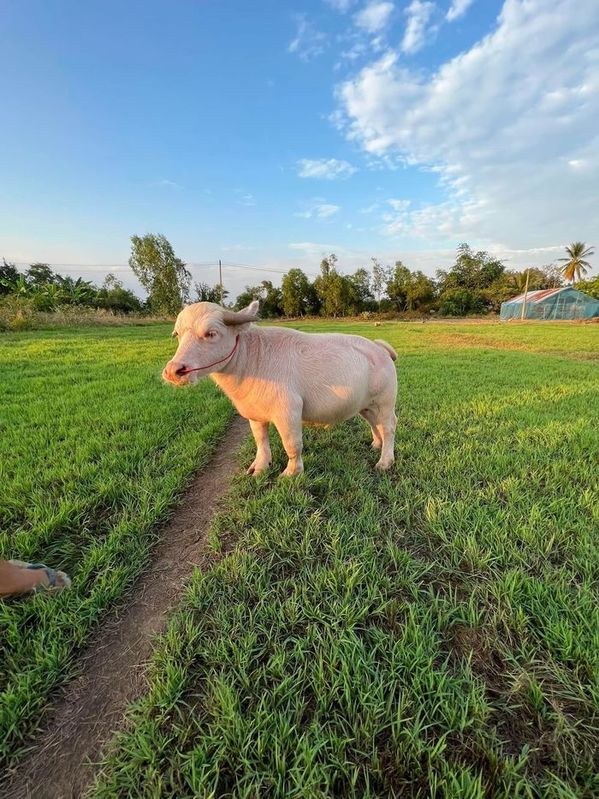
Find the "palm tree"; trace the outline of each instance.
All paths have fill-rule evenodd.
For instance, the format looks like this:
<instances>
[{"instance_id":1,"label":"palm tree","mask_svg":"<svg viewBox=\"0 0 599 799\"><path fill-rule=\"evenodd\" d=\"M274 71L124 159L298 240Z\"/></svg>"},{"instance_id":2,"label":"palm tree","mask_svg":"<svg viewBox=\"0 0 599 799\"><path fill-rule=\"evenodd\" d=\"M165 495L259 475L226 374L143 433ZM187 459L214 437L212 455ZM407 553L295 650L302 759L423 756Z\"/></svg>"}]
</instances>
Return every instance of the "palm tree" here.
<instances>
[{"instance_id":1,"label":"palm tree","mask_svg":"<svg viewBox=\"0 0 599 799\"><path fill-rule=\"evenodd\" d=\"M593 255L594 253L592 246L587 248L584 242L575 242L565 248L568 257L557 259L561 262L565 262L565 264L561 269L564 278L574 284L576 278L580 280L582 275L585 275L592 266L584 259Z\"/></svg>"},{"instance_id":2,"label":"palm tree","mask_svg":"<svg viewBox=\"0 0 599 799\"><path fill-rule=\"evenodd\" d=\"M525 290L527 282L527 274L526 270L521 272L511 272L509 276L510 286L512 288L520 294L523 294Z\"/></svg>"}]
</instances>

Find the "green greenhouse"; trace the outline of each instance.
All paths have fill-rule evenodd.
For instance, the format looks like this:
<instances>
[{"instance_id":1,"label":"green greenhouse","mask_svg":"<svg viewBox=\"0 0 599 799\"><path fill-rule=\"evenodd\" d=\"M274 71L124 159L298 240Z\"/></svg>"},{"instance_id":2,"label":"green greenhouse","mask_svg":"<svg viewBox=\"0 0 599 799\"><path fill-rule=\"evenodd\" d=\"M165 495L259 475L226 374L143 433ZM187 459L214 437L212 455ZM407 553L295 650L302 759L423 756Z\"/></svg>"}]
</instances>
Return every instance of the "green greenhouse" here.
<instances>
[{"instance_id":1,"label":"green greenhouse","mask_svg":"<svg viewBox=\"0 0 599 799\"><path fill-rule=\"evenodd\" d=\"M538 320L581 320L599 317L599 300L592 297L572 287L536 290L520 295L501 304L500 315L501 320L521 319Z\"/></svg>"}]
</instances>

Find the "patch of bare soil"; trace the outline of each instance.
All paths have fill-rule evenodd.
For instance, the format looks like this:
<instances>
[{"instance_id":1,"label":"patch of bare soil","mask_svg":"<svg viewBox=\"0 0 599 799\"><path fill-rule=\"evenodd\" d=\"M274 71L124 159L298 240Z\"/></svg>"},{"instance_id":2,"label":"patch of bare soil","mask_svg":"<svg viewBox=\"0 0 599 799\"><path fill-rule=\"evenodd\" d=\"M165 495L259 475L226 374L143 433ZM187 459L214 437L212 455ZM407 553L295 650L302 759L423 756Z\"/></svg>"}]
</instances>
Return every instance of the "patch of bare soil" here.
<instances>
[{"instance_id":1,"label":"patch of bare soil","mask_svg":"<svg viewBox=\"0 0 599 799\"><path fill-rule=\"evenodd\" d=\"M532 354L551 355L574 360L599 360L599 354L594 351L574 351L536 346L528 342L512 341L500 338L491 338L474 334L468 334L448 332L435 332L432 337L435 343L444 346L453 346L459 348L470 348L527 352Z\"/></svg>"},{"instance_id":2,"label":"patch of bare soil","mask_svg":"<svg viewBox=\"0 0 599 799\"><path fill-rule=\"evenodd\" d=\"M454 661L469 660L473 672L484 681L489 702L493 712L489 723L494 726L503 755L518 759L526 747L529 756L524 770L532 780L540 780L548 769L559 775L562 769L562 760L568 756L560 750L559 732L536 712L521 691L525 686L526 676L522 674L519 687L514 674L510 674L506 663L489 633L457 623L451 630L450 651ZM481 743L469 738L455 736L448 741L448 754L457 761L479 769L490 797L498 793L501 767L496 758ZM571 720L583 718L584 710L578 706L571 709Z\"/></svg>"},{"instance_id":3,"label":"patch of bare soil","mask_svg":"<svg viewBox=\"0 0 599 799\"><path fill-rule=\"evenodd\" d=\"M145 677L146 664L151 654L153 637L165 629L170 610L176 605L192 570L206 559L206 538L210 522L236 468L238 451L248 432L247 422L237 416L213 458L197 476L163 532L148 568L137 582L130 600L116 611L97 633L84 654L80 676L68 684L46 715L48 722L46 728L42 728L29 756L8 775L0 790L0 796L6 799L72 799L82 796L93 780L103 748L122 724L125 707L142 694L146 686Z\"/></svg>"}]
</instances>

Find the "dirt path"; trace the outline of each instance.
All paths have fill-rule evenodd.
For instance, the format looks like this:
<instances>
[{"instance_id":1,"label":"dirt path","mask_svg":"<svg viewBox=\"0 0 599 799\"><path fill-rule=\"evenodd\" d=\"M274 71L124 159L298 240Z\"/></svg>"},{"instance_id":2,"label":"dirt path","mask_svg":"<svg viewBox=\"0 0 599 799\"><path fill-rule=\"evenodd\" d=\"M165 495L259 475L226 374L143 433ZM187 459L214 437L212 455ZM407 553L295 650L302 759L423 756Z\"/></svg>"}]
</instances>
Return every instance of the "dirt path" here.
<instances>
[{"instance_id":1,"label":"dirt path","mask_svg":"<svg viewBox=\"0 0 599 799\"><path fill-rule=\"evenodd\" d=\"M164 531L162 539L154 551L151 564L137 582L130 601L122 607L101 627L84 654L81 675L65 687L60 698L50 709L53 722L41 732L32 752L15 771L9 782L0 786L0 797L7 799L74 799L81 796L93 780L102 749L122 723L125 706L143 692L145 685L145 665L151 653L153 637L165 628L169 611L180 599L182 587L192 570L204 557L207 531L216 506L228 487L230 478L237 465L237 453L248 432L247 422L237 416L213 458L197 476Z\"/></svg>"}]
</instances>

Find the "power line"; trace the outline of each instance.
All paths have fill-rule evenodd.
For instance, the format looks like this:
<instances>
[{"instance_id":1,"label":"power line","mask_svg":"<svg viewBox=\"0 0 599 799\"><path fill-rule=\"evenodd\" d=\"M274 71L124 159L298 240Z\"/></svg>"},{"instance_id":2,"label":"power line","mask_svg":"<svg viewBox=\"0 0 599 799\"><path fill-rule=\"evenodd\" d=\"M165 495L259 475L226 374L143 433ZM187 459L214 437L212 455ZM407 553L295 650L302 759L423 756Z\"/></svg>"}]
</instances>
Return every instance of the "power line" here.
<instances>
[{"instance_id":1,"label":"power line","mask_svg":"<svg viewBox=\"0 0 599 799\"><path fill-rule=\"evenodd\" d=\"M59 268L76 268L80 269L99 268L130 268L129 263L103 264L92 264L70 263L52 263L44 261L37 261L21 262L10 259L6 259L8 263L14 264L15 266L28 267L35 263L42 263L50 267ZM192 266L207 267L217 266L218 262L190 262L186 265Z\"/></svg>"},{"instance_id":2,"label":"power line","mask_svg":"<svg viewBox=\"0 0 599 799\"><path fill-rule=\"evenodd\" d=\"M235 270L239 269L249 271L266 272L276 274L286 274L286 271L274 269L270 267L252 267L244 265L228 263L223 263L223 268Z\"/></svg>"},{"instance_id":3,"label":"power line","mask_svg":"<svg viewBox=\"0 0 599 799\"><path fill-rule=\"evenodd\" d=\"M97 268L110 269L130 268L128 263L99 264L97 263L92 264L70 263L53 263L44 261L39 263L47 264L49 267L63 269L77 269L84 270ZM289 270L277 269L270 266L252 265L244 264L236 262L228 262L222 261L222 268L227 269L239 269L258 272L265 272L275 274L286 275ZM188 261L185 266L197 268L215 268L219 266L219 261L209 262L196 262ZM7 262L19 267L30 267L33 262L25 262L13 261L7 258ZM317 277L315 273L306 272L305 274L310 277Z\"/></svg>"},{"instance_id":4,"label":"power line","mask_svg":"<svg viewBox=\"0 0 599 799\"><path fill-rule=\"evenodd\" d=\"M237 262L223 262L223 266L230 268L238 268L251 270L256 271L262 271L269 272L286 275L290 270L279 270L275 268L263 266L251 266L246 264L242 264ZM312 277L317 277L318 275L311 273L304 273Z\"/></svg>"},{"instance_id":5,"label":"power line","mask_svg":"<svg viewBox=\"0 0 599 799\"><path fill-rule=\"evenodd\" d=\"M66 268L81 269L90 269L93 267L98 267L104 269L117 269L123 266L129 266L129 264L52 264L47 261L14 261L7 257L7 263L13 264L16 266L30 266L34 263L42 263L48 266L60 267L62 269Z\"/></svg>"}]
</instances>

